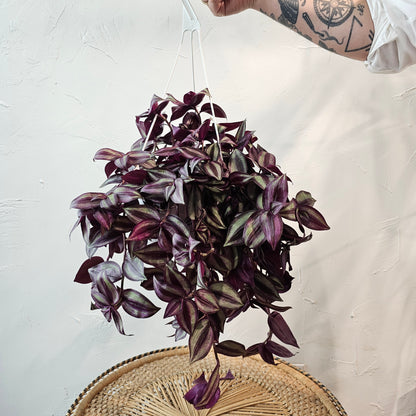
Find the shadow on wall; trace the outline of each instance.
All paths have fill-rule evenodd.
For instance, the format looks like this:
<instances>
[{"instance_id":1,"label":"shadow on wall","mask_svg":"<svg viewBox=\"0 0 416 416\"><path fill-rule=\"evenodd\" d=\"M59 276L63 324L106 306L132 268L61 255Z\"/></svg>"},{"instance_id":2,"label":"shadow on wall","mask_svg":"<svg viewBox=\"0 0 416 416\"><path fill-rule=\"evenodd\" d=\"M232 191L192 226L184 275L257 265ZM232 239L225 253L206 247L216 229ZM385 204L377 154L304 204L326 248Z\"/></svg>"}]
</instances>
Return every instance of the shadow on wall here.
<instances>
[{"instance_id":1,"label":"shadow on wall","mask_svg":"<svg viewBox=\"0 0 416 416\"><path fill-rule=\"evenodd\" d=\"M416 388L415 388L399 398L398 401L397 410L395 414L397 416L415 416L416 414Z\"/></svg>"}]
</instances>

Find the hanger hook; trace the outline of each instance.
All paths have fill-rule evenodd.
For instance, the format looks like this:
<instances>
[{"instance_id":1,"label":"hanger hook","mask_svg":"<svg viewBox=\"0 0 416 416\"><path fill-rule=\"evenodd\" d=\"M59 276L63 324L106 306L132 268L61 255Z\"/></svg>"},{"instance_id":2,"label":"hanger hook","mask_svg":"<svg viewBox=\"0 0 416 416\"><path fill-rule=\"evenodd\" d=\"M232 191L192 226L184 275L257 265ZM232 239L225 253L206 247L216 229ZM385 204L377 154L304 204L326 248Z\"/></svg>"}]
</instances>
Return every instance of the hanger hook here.
<instances>
[{"instance_id":1,"label":"hanger hook","mask_svg":"<svg viewBox=\"0 0 416 416\"><path fill-rule=\"evenodd\" d=\"M194 10L189 0L182 0L183 6L183 23L182 32L190 31L191 32L200 30L200 23Z\"/></svg>"}]
</instances>

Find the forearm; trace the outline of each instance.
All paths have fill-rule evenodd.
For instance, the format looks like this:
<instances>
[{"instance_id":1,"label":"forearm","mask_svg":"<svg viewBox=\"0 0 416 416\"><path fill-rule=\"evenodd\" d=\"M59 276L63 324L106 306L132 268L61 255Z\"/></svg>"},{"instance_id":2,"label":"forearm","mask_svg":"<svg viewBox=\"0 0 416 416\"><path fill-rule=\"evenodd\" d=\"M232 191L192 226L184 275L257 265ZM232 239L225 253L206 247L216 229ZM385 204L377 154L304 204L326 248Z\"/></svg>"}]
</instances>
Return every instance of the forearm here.
<instances>
[{"instance_id":1,"label":"forearm","mask_svg":"<svg viewBox=\"0 0 416 416\"><path fill-rule=\"evenodd\" d=\"M374 26L366 0L253 0L252 7L288 27L320 46L341 55L355 59L362 60L366 59L371 46L374 34Z\"/></svg>"}]
</instances>

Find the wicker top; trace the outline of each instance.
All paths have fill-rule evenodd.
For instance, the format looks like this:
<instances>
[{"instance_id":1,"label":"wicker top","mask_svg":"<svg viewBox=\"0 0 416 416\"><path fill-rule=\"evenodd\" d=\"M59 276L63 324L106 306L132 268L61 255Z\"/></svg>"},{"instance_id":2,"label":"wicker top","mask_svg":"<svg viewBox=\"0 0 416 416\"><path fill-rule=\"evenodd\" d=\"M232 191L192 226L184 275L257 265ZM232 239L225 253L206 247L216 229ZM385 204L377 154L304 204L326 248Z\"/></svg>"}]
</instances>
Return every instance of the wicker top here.
<instances>
[{"instance_id":1,"label":"wicker top","mask_svg":"<svg viewBox=\"0 0 416 416\"><path fill-rule=\"evenodd\" d=\"M186 346L157 351L131 358L111 368L97 378L85 388L68 411L67 416L194 416L218 416L222 415L239 416L328 416L347 415L335 397L321 384L309 375L281 360L276 361L276 366L265 363L257 357L237 358L221 356L221 365L222 377L230 368L236 379L221 382L221 397L217 404L211 409L196 411L183 397L195 378L199 377L203 371L210 372L215 366L215 359L212 353L204 359L189 366L189 354Z\"/></svg>"}]
</instances>

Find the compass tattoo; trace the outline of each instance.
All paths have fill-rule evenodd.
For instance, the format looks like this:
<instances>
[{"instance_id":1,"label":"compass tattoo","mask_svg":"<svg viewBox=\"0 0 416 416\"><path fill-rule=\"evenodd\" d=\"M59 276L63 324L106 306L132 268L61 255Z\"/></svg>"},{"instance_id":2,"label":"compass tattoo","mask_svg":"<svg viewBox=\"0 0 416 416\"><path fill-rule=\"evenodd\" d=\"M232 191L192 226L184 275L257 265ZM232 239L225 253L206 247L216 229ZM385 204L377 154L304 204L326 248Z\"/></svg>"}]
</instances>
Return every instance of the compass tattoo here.
<instances>
[{"instance_id":1,"label":"compass tattoo","mask_svg":"<svg viewBox=\"0 0 416 416\"><path fill-rule=\"evenodd\" d=\"M328 28L340 25L346 21L351 15L354 9L353 5L352 0L314 0L314 5L315 11L318 17Z\"/></svg>"}]
</instances>

